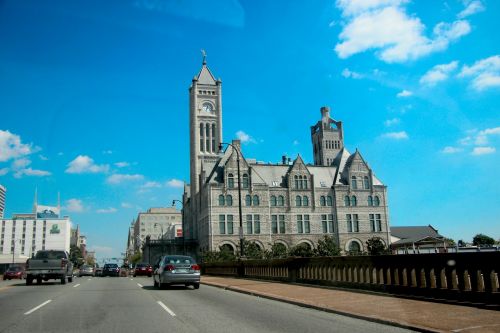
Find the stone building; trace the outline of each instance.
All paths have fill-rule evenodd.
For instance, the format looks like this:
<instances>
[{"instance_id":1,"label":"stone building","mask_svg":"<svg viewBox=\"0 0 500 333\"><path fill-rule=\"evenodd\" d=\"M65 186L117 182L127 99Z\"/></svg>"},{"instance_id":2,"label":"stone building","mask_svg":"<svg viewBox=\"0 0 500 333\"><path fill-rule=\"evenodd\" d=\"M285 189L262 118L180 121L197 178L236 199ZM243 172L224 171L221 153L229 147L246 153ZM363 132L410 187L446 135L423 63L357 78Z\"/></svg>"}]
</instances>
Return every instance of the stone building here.
<instances>
[{"instance_id":1,"label":"stone building","mask_svg":"<svg viewBox=\"0 0 500 333\"><path fill-rule=\"evenodd\" d=\"M133 226L133 236L129 234L129 246L131 243L134 247L134 253L139 252L145 242L147 237L151 240L168 239L172 233L173 235L172 229L182 225L182 217L181 212L174 207L162 207L158 208L151 208L144 212L139 213L137 218ZM129 231L132 232L132 226Z\"/></svg>"},{"instance_id":2,"label":"stone building","mask_svg":"<svg viewBox=\"0 0 500 333\"><path fill-rule=\"evenodd\" d=\"M214 78L204 59L200 72L192 81L190 89L190 161L191 175L190 184L185 186L183 198L186 229L185 237L196 239L200 250L217 250L224 247L235 252L239 247L238 159L241 179L242 235L246 240L253 241L265 250L277 242L288 249L298 244L304 243L313 248L324 235L332 235L343 252L366 250L366 241L374 236L380 238L386 245L390 245L390 236L386 186L377 178L358 150L351 154L344 146L344 135L341 122L331 119L329 107L321 107L321 118L311 129L311 135L314 164L306 164L299 154L293 161L283 155L281 163L273 164L258 162L254 159L245 158L239 140L234 140L223 153L216 148L222 141L222 99L221 80Z\"/></svg>"}]
</instances>

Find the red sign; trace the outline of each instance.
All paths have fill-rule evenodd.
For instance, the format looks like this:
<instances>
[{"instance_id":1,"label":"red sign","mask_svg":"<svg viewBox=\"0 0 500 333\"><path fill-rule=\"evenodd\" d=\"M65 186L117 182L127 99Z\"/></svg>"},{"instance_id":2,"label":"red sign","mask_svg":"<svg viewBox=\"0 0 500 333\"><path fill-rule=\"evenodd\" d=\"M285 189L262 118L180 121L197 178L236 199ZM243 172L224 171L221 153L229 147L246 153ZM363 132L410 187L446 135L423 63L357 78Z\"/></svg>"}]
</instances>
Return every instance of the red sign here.
<instances>
[{"instance_id":1,"label":"red sign","mask_svg":"<svg viewBox=\"0 0 500 333\"><path fill-rule=\"evenodd\" d=\"M176 232L176 237L182 237L183 235L182 229L177 229Z\"/></svg>"}]
</instances>

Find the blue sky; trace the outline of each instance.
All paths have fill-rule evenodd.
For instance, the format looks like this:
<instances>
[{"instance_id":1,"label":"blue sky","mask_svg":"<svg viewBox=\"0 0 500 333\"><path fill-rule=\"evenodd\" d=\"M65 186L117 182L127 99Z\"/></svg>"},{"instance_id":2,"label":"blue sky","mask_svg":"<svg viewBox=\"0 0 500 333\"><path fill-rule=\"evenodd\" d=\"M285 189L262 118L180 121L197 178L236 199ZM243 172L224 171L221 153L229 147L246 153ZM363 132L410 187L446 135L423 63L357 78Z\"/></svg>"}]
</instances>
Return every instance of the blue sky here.
<instances>
[{"instance_id":1,"label":"blue sky","mask_svg":"<svg viewBox=\"0 0 500 333\"><path fill-rule=\"evenodd\" d=\"M55 204L60 190L64 214L68 214L87 236L89 248L97 250L99 257L117 256L125 249L128 226L137 213L151 207L170 206L172 199L181 199L183 181L189 181L188 86L201 67L201 49L206 49L209 68L223 83L224 140L242 137L245 156L268 162L279 162L283 154L313 162L309 128L320 118L320 106L330 105L333 118L344 122L345 144L353 152L357 147L381 180L388 185L391 225L432 225L449 238L469 240L478 232L500 238L500 178L498 174L500 139L500 72L499 1L485 0L410 1L398 0L332 1L175 1L171 0L89 1L17 1L0 0L0 183L8 188L6 216L31 210L36 186L41 204Z\"/></svg>"}]
</instances>

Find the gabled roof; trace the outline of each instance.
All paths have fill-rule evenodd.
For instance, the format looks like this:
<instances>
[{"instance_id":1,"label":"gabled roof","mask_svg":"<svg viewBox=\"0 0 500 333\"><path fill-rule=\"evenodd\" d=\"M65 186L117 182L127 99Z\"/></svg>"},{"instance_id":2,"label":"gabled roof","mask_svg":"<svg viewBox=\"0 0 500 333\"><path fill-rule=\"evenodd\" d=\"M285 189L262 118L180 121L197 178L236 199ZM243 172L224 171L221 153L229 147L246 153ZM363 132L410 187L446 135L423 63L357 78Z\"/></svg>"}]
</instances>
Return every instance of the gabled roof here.
<instances>
[{"instance_id":1,"label":"gabled roof","mask_svg":"<svg viewBox=\"0 0 500 333\"><path fill-rule=\"evenodd\" d=\"M391 227L391 236L396 237L400 239L423 239L428 237L437 238L444 238L430 225L426 226L419 226L397 227Z\"/></svg>"},{"instance_id":2,"label":"gabled roof","mask_svg":"<svg viewBox=\"0 0 500 333\"><path fill-rule=\"evenodd\" d=\"M197 77L198 84L209 85L216 85L217 80L215 78L209 69L206 65L206 63L203 63L203 65Z\"/></svg>"}]
</instances>

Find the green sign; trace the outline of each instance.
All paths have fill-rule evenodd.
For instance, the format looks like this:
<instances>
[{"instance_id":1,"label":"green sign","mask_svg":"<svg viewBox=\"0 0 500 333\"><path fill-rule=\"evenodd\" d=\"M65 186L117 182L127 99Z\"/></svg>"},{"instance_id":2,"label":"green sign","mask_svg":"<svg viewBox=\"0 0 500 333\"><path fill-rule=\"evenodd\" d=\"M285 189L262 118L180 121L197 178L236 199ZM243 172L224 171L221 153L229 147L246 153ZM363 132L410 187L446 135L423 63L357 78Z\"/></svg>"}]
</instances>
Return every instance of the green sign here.
<instances>
[{"instance_id":1,"label":"green sign","mask_svg":"<svg viewBox=\"0 0 500 333\"><path fill-rule=\"evenodd\" d=\"M56 224L52 225L52 226L50 230L50 234L59 234L60 232L60 230L57 224Z\"/></svg>"}]
</instances>

